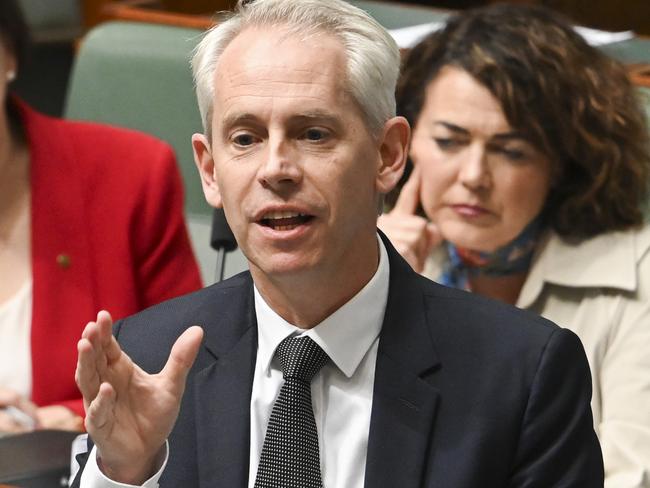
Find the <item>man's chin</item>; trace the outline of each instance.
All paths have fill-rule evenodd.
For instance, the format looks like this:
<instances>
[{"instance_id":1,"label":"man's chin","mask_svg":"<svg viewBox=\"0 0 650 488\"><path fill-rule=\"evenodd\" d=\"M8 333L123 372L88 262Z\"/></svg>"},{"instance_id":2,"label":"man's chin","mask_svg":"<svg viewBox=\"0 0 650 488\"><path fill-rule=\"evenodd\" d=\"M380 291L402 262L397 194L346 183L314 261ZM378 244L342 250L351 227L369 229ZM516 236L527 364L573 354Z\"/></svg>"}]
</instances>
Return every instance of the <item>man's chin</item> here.
<instances>
[{"instance_id":1,"label":"man's chin","mask_svg":"<svg viewBox=\"0 0 650 488\"><path fill-rule=\"evenodd\" d=\"M306 256L296 255L296 253L281 253L277 252L270 256L257 256L254 261L249 261L251 272L256 275L254 270L262 274L271 279L277 278L279 279L291 277L295 278L308 273L317 267L317 263L310 259Z\"/></svg>"}]
</instances>

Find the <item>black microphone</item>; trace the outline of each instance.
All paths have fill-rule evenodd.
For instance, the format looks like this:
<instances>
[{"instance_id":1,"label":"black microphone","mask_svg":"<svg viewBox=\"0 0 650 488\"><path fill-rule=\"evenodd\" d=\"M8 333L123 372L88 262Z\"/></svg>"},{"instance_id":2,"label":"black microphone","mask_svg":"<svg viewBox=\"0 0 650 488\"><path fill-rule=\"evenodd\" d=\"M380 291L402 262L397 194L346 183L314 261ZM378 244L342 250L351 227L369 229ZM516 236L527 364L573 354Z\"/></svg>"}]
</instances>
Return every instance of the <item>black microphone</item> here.
<instances>
[{"instance_id":1,"label":"black microphone","mask_svg":"<svg viewBox=\"0 0 650 488\"><path fill-rule=\"evenodd\" d=\"M237 242L227 221L223 209L219 208L215 208L213 214L210 242L211 247L218 252L215 280L219 281L223 280L225 268L225 256L227 252L231 252L237 248Z\"/></svg>"}]
</instances>

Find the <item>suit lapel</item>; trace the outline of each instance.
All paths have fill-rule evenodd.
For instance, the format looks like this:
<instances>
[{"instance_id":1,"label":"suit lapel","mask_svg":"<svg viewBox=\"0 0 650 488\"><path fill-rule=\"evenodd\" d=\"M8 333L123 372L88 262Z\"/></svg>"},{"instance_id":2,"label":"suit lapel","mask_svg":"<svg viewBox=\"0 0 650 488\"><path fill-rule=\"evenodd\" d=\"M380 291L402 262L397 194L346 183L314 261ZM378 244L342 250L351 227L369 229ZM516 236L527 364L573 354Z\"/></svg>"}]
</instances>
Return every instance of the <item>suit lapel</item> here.
<instances>
[{"instance_id":1,"label":"suit lapel","mask_svg":"<svg viewBox=\"0 0 650 488\"><path fill-rule=\"evenodd\" d=\"M223 306L216 312L219 319L207 332L205 341L206 353L214 357L213 363L198 372L195 379L197 446L200 487L226 486L236 488L247 487L250 443L250 404L257 345L257 333L252 286L252 281L248 278L245 293L240 287L234 288L220 302Z\"/></svg>"},{"instance_id":2,"label":"suit lapel","mask_svg":"<svg viewBox=\"0 0 650 488\"><path fill-rule=\"evenodd\" d=\"M427 326L424 299L415 274L397 254L382 234L389 255L391 277L388 301L378 349L366 469L365 486L374 488L384 486L419 487L423 485L431 437L439 393L426 379L434 372L439 363Z\"/></svg>"}]
</instances>

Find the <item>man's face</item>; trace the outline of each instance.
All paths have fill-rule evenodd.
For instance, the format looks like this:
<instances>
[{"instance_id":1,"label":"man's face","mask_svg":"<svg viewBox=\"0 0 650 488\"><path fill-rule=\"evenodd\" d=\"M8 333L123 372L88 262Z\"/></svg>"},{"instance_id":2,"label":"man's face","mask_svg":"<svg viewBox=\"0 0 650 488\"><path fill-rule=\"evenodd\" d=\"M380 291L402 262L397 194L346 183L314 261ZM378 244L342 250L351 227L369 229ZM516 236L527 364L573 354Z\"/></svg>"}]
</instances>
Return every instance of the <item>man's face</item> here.
<instances>
[{"instance_id":1,"label":"man's face","mask_svg":"<svg viewBox=\"0 0 650 488\"><path fill-rule=\"evenodd\" d=\"M379 193L388 191L393 184L392 177L386 177L383 137L373 138L366 126L360 109L344 89L346 74L344 53L339 41L327 35L317 35L301 41L279 29L248 29L236 37L224 51L215 72L215 90L211 146L197 135L193 140L197 158L201 163L206 196L213 206L223 206L229 223L255 275L273 279L307 273L322 277L324 273L361 273L369 265L376 269L375 228Z\"/></svg>"}]
</instances>

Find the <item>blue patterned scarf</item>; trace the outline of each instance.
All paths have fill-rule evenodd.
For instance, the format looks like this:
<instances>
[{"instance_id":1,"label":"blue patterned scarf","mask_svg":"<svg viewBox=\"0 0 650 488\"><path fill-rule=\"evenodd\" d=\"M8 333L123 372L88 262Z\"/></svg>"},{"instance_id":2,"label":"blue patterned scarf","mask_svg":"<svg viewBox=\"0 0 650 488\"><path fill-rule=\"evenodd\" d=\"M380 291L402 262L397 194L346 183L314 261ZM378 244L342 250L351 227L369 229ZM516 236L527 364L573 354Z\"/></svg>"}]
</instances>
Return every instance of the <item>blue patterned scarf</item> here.
<instances>
[{"instance_id":1,"label":"blue patterned scarf","mask_svg":"<svg viewBox=\"0 0 650 488\"><path fill-rule=\"evenodd\" d=\"M469 277L481 275L492 276L505 276L524 272L529 269L538 240L544 227L541 214L528 224L524 229L514 240L493 252L481 252L458 247L448 242L447 247L449 260L438 281L447 286L469 290Z\"/></svg>"}]
</instances>

